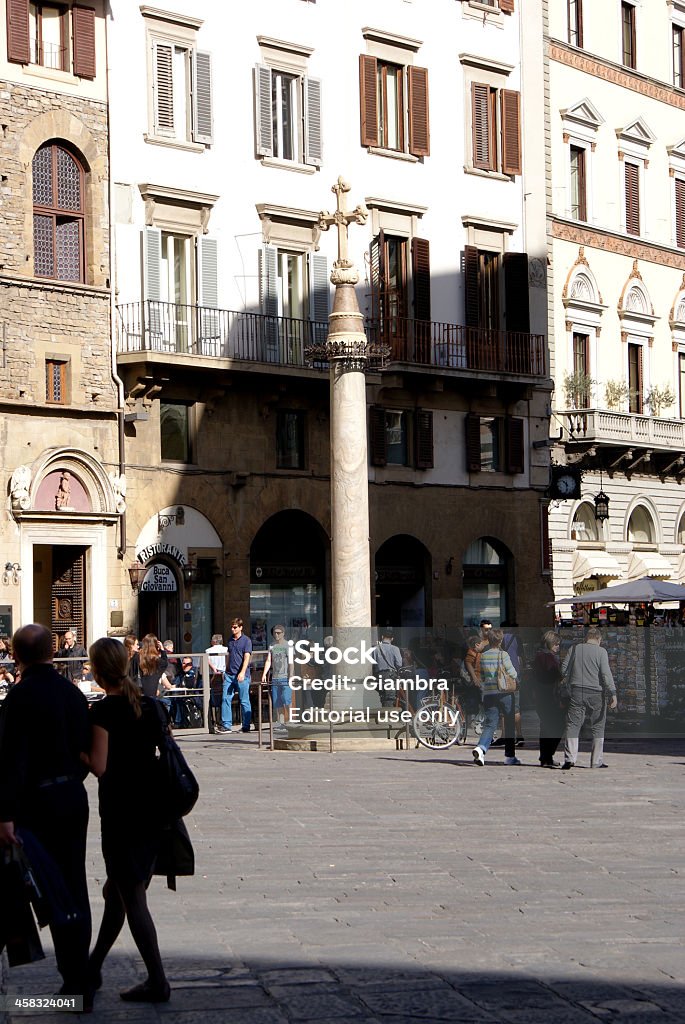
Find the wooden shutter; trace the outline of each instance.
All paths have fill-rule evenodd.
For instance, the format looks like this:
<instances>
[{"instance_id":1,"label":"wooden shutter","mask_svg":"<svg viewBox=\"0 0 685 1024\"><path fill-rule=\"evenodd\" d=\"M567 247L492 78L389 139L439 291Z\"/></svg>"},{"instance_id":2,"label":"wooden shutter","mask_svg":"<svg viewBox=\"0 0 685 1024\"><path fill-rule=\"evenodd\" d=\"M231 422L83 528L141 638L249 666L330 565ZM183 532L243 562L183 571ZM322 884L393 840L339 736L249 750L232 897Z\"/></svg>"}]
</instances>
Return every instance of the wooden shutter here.
<instances>
[{"instance_id":1,"label":"wooden shutter","mask_svg":"<svg viewBox=\"0 0 685 1024\"><path fill-rule=\"evenodd\" d=\"M525 466L524 439L524 420L520 418L509 417L505 418L506 429L506 472L513 475L523 473Z\"/></svg>"},{"instance_id":2,"label":"wooden shutter","mask_svg":"<svg viewBox=\"0 0 685 1024\"><path fill-rule=\"evenodd\" d=\"M500 10L505 13L514 13L514 0L499 0Z\"/></svg>"},{"instance_id":3,"label":"wooden shutter","mask_svg":"<svg viewBox=\"0 0 685 1024\"><path fill-rule=\"evenodd\" d=\"M434 465L433 419L433 412L417 408L414 419L415 425L415 465L417 469L431 469Z\"/></svg>"},{"instance_id":4,"label":"wooden shutter","mask_svg":"<svg viewBox=\"0 0 685 1024\"><path fill-rule=\"evenodd\" d=\"M429 114L428 85L428 70L421 67L408 66L407 70L408 82L408 94L409 152L417 157L430 155Z\"/></svg>"},{"instance_id":5,"label":"wooden shutter","mask_svg":"<svg viewBox=\"0 0 685 1024\"><path fill-rule=\"evenodd\" d=\"M361 146L377 147L379 143L378 130L377 77L377 61L375 57L360 54L360 106Z\"/></svg>"},{"instance_id":6,"label":"wooden shutter","mask_svg":"<svg viewBox=\"0 0 685 1024\"><path fill-rule=\"evenodd\" d=\"M156 135L174 135L173 80L173 45L154 41L153 46L153 88L154 130Z\"/></svg>"},{"instance_id":7,"label":"wooden shutter","mask_svg":"<svg viewBox=\"0 0 685 1024\"><path fill-rule=\"evenodd\" d=\"M73 72L75 76L94 80L96 73L95 30L95 10L78 5L74 5L72 12L73 60Z\"/></svg>"},{"instance_id":8,"label":"wooden shutter","mask_svg":"<svg viewBox=\"0 0 685 1024\"><path fill-rule=\"evenodd\" d=\"M192 51L191 64L193 98L192 107L192 137L195 142L211 145L213 141L212 65L211 53L200 51Z\"/></svg>"},{"instance_id":9,"label":"wooden shutter","mask_svg":"<svg viewBox=\"0 0 685 1024\"><path fill-rule=\"evenodd\" d=\"M7 0L6 12L7 26L7 59L11 62L23 64L28 64L30 60L29 0Z\"/></svg>"},{"instance_id":10,"label":"wooden shutter","mask_svg":"<svg viewBox=\"0 0 685 1024\"><path fill-rule=\"evenodd\" d=\"M304 77L304 163L315 166L322 166L322 120L321 99L322 85L321 80L308 77Z\"/></svg>"},{"instance_id":11,"label":"wooden shutter","mask_svg":"<svg viewBox=\"0 0 685 1024\"><path fill-rule=\"evenodd\" d=\"M271 101L271 69L263 65L256 65L254 71L255 93L255 118L256 152L258 156L273 157L273 125Z\"/></svg>"},{"instance_id":12,"label":"wooden shutter","mask_svg":"<svg viewBox=\"0 0 685 1024\"><path fill-rule=\"evenodd\" d=\"M379 322L381 315L381 295L384 278L384 259L385 253L384 232L381 230L376 238L372 239L370 247L370 272L371 294L371 310L372 318Z\"/></svg>"},{"instance_id":13,"label":"wooden shutter","mask_svg":"<svg viewBox=\"0 0 685 1024\"><path fill-rule=\"evenodd\" d=\"M414 316L417 321L431 321L431 292L430 255L429 240L415 237L411 242L414 304Z\"/></svg>"},{"instance_id":14,"label":"wooden shutter","mask_svg":"<svg viewBox=\"0 0 685 1024\"><path fill-rule=\"evenodd\" d=\"M522 157L520 111L520 93L512 90L501 90L502 147L502 170L504 174L520 175L522 171Z\"/></svg>"},{"instance_id":15,"label":"wooden shutter","mask_svg":"<svg viewBox=\"0 0 685 1024\"><path fill-rule=\"evenodd\" d=\"M202 235L197 238L197 264L199 304L201 308L199 322L200 336L203 341L211 340L215 341L220 335L220 317L218 311L219 300L218 295L218 258L217 239ZM223 354L211 348L205 350L206 354L215 355Z\"/></svg>"},{"instance_id":16,"label":"wooden shutter","mask_svg":"<svg viewBox=\"0 0 685 1024\"><path fill-rule=\"evenodd\" d=\"M504 253L505 320L507 331L529 333L530 327L528 269L528 258L526 253L512 253Z\"/></svg>"},{"instance_id":17,"label":"wooden shutter","mask_svg":"<svg viewBox=\"0 0 685 1024\"><path fill-rule=\"evenodd\" d=\"M466 326L476 328L480 326L479 279L479 270L480 260L478 248L474 246L464 246L464 284L465 306L465 318Z\"/></svg>"},{"instance_id":18,"label":"wooden shutter","mask_svg":"<svg viewBox=\"0 0 685 1024\"><path fill-rule=\"evenodd\" d=\"M160 306L160 301L162 297L162 250L161 229L147 226L143 230L143 237L144 299L146 300L145 313L147 321L147 331L158 338L162 333L162 310Z\"/></svg>"},{"instance_id":19,"label":"wooden shutter","mask_svg":"<svg viewBox=\"0 0 685 1024\"><path fill-rule=\"evenodd\" d=\"M472 127L473 161L474 167L489 170L494 169L494 149L492 135L492 123L491 118L492 112L490 92L490 86L479 83L472 83Z\"/></svg>"},{"instance_id":20,"label":"wooden shutter","mask_svg":"<svg viewBox=\"0 0 685 1024\"><path fill-rule=\"evenodd\" d=\"M386 417L386 413L384 408L377 406L371 406L369 413L369 448L371 464L375 466L385 466L387 462Z\"/></svg>"},{"instance_id":21,"label":"wooden shutter","mask_svg":"<svg viewBox=\"0 0 685 1024\"><path fill-rule=\"evenodd\" d=\"M264 350L260 344L257 359L264 359L269 362L279 361L278 285L277 276L277 249L270 245L264 245L260 252L260 297L261 311L268 319L264 321L263 345Z\"/></svg>"},{"instance_id":22,"label":"wooden shutter","mask_svg":"<svg viewBox=\"0 0 685 1024\"><path fill-rule=\"evenodd\" d=\"M481 447L480 424L480 416L468 412L465 418L465 436L466 458L466 467L468 472L480 472L481 468Z\"/></svg>"},{"instance_id":23,"label":"wooden shutter","mask_svg":"<svg viewBox=\"0 0 685 1024\"><path fill-rule=\"evenodd\" d=\"M676 226L676 245L681 248L685 248L685 179L675 178L675 204Z\"/></svg>"},{"instance_id":24,"label":"wooden shutter","mask_svg":"<svg viewBox=\"0 0 685 1024\"><path fill-rule=\"evenodd\" d=\"M329 285L328 262L326 256L319 253L313 252L308 254L309 272L309 297L310 319L316 323L313 337L314 343L321 344L325 342L328 331L329 301L330 291Z\"/></svg>"},{"instance_id":25,"label":"wooden shutter","mask_svg":"<svg viewBox=\"0 0 685 1024\"><path fill-rule=\"evenodd\" d=\"M625 182L626 226L626 232L635 235L640 235L640 209L639 186L639 167L635 164L624 162Z\"/></svg>"}]
</instances>

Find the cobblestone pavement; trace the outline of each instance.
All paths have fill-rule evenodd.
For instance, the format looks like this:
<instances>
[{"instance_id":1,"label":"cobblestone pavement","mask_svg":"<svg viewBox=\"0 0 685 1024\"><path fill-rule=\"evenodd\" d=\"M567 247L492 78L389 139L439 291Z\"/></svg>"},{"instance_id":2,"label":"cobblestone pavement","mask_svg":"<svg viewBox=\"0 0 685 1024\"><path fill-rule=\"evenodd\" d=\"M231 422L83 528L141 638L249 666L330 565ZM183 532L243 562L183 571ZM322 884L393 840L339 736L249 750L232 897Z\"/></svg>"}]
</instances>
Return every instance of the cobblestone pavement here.
<instances>
[{"instance_id":1,"label":"cobblestone pavement","mask_svg":"<svg viewBox=\"0 0 685 1024\"><path fill-rule=\"evenodd\" d=\"M143 978L143 968L126 930L108 961L93 1020L172 1024L400 1024L406 1022L477 1024L575 1024L617 1020L622 1024L685 1024L683 933L683 776L685 741L608 744L608 770L549 771L538 767L536 750L521 750L522 767L504 767L501 751L492 751L485 769L473 765L469 747L437 752L304 754L259 752L253 739L234 737L186 737L182 742L203 786L200 804L187 820L196 849L197 877L180 880L176 895L155 878L150 897L172 986L172 1002L159 1007L122 1005L117 991ZM53 993L59 984L45 931L46 961L11 971L5 978L9 995ZM103 870L94 815L89 852L94 918L98 921ZM9 1020L64 1021L63 1015L12 1013Z\"/></svg>"}]
</instances>

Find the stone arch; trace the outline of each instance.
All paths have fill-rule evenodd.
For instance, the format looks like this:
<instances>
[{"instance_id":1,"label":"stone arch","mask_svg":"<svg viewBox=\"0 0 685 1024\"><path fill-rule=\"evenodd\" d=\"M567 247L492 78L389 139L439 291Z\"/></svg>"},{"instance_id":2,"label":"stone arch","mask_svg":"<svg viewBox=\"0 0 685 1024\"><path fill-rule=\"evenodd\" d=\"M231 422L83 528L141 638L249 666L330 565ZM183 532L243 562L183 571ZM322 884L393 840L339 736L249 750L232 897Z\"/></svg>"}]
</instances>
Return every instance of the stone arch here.
<instances>
[{"instance_id":1,"label":"stone arch","mask_svg":"<svg viewBox=\"0 0 685 1024\"><path fill-rule=\"evenodd\" d=\"M474 538L464 551L462 557L464 616L464 626L476 626L482 617L490 617L496 625L505 620L511 622L516 621L514 577L514 555L510 548L496 536L484 535ZM497 594L493 596L493 588L497 588Z\"/></svg>"},{"instance_id":2,"label":"stone arch","mask_svg":"<svg viewBox=\"0 0 685 1024\"><path fill-rule=\"evenodd\" d=\"M106 253L108 246L108 215L106 190L102 186L108 177L106 141L104 129L102 139L97 139L80 119L63 108L40 113L26 126L19 142L19 160L24 173L25 216L24 221L24 243L27 256L26 265L16 269L28 276L33 276L33 178L32 174L33 158L37 150L46 142L58 142L66 144L82 162L85 173L85 268L85 283L102 287L107 283Z\"/></svg>"},{"instance_id":3,"label":"stone arch","mask_svg":"<svg viewBox=\"0 0 685 1024\"><path fill-rule=\"evenodd\" d=\"M651 526L652 540L636 543L648 543L653 546L657 546L661 541L659 518L657 511L652 501L648 497L638 496L629 505L626 511L623 529L623 539L629 541L629 532L632 516L641 510L648 518Z\"/></svg>"},{"instance_id":4,"label":"stone arch","mask_svg":"<svg viewBox=\"0 0 685 1024\"><path fill-rule=\"evenodd\" d=\"M568 273L563 292L563 299L598 304L603 302L596 278L585 255L584 247L581 246L576 260Z\"/></svg>"},{"instance_id":5,"label":"stone arch","mask_svg":"<svg viewBox=\"0 0 685 1024\"><path fill-rule=\"evenodd\" d=\"M591 500L582 499L574 505L568 520L568 538L581 543L597 542L605 540L604 524L597 521L595 517L595 509Z\"/></svg>"},{"instance_id":6,"label":"stone arch","mask_svg":"<svg viewBox=\"0 0 685 1024\"><path fill-rule=\"evenodd\" d=\"M681 506L675 519L675 534L674 539L675 543L679 543L685 545L685 501Z\"/></svg>"},{"instance_id":7,"label":"stone arch","mask_svg":"<svg viewBox=\"0 0 685 1024\"><path fill-rule=\"evenodd\" d=\"M59 447L46 450L30 467L31 481L28 488L29 496L29 507L21 511L37 510L36 501L41 484L46 478L57 471L67 471L81 484L87 496L90 508L86 510L106 516L115 515L125 510L124 496L125 487L118 478L110 478L100 463L87 452L77 448Z\"/></svg>"},{"instance_id":8,"label":"stone arch","mask_svg":"<svg viewBox=\"0 0 685 1024\"><path fill-rule=\"evenodd\" d=\"M619 299L618 308L619 313L635 313L654 317L654 308L648 291L643 281L638 265L638 261L634 259L632 271L625 283Z\"/></svg>"},{"instance_id":9,"label":"stone arch","mask_svg":"<svg viewBox=\"0 0 685 1024\"><path fill-rule=\"evenodd\" d=\"M669 318L671 326L678 325L682 327L685 323L685 273L675 297L671 309Z\"/></svg>"},{"instance_id":10,"label":"stone arch","mask_svg":"<svg viewBox=\"0 0 685 1024\"><path fill-rule=\"evenodd\" d=\"M376 619L379 625L397 627L421 627L432 625L429 621L432 603L430 592L432 557L429 548L420 540L411 534L396 534L389 537L377 547L374 559L374 575L376 595Z\"/></svg>"}]
</instances>

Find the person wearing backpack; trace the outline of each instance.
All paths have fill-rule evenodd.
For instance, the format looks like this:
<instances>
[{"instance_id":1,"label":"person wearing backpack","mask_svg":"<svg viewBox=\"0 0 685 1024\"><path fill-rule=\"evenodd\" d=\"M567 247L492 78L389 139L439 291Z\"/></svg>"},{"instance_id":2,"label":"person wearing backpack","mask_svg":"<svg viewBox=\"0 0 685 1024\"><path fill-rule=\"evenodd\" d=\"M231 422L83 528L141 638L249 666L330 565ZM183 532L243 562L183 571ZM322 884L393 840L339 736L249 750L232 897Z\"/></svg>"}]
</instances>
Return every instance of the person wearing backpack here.
<instances>
[{"instance_id":1,"label":"person wearing backpack","mask_svg":"<svg viewBox=\"0 0 685 1024\"><path fill-rule=\"evenodd\" d=\"M163 741L159 714L166 715L154 698L143 695L128 675L128 659L124 646L114 639L105 637L90 646L89 654L94 678L108 695L91 709L92 743L86 762L99 781L99 806L102 835L102 850L108 876L103 891L105 903L98 936L89 958L90 978L93 990L101 987L101 967L127 919L134 940L148 971L148 977L144 982L119 993L122 1000L130 1002L168 1002L171 990L162 963L155 926L147 904L146 893L160 848L165 821L160 798L161 780L157 754Z\"/></svg>"}]
</instances>

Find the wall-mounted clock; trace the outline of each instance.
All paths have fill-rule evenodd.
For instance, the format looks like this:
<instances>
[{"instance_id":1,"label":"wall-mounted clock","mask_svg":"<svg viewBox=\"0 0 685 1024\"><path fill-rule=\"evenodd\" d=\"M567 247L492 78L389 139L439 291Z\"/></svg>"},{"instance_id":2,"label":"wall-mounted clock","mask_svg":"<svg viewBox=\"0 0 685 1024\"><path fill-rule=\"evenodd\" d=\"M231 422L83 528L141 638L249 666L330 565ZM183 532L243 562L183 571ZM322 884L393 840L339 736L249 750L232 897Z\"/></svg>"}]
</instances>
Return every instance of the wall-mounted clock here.
<instances>
[{"instance_id":1,"label":"wall-mounted clock","mask_svg":"<svg viewBox=\"0 0 685 1024\"><path fill-rule=\"evenodd\" d=\"M549 491L550 498L558 500L576 500L580 498L581 494L581 475L579 469L574 466L552 466L551 481Z\"/></svg>"}]
</instances>

